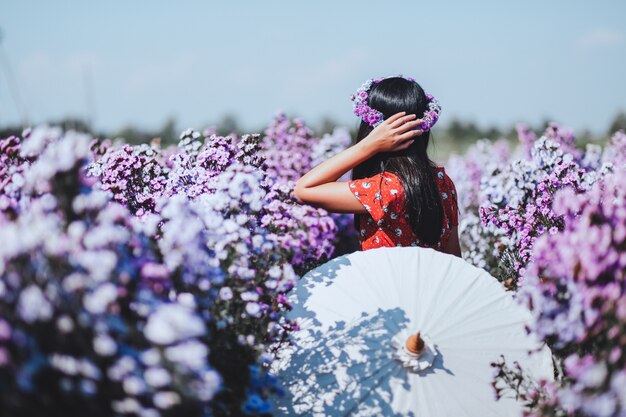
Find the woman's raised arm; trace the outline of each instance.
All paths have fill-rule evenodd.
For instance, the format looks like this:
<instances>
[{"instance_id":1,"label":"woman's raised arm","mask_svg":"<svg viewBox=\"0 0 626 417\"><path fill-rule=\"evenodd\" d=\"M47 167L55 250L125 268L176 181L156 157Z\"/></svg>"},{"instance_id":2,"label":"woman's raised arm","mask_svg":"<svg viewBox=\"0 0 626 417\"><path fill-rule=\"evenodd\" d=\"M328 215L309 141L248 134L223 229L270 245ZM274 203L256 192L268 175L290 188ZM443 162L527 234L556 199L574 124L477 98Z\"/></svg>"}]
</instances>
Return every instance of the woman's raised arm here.
<instances>
[{"instance_id":1,"label":"woman's raised arm","mask_svg":"<svg viewBox=\"0 0 626 417\"><path fill-rule=\"evenodd\" d=\"M380 152L399 151L411 145L413 136L421 134L421 130L409 130L421 124L420 120L411 121L416 115L406 115L402 112L394 115L375 128L366 138L319 164L304 175L296 183L293 195L298 201L335 212L365 213L365 209L348 188L347 182L336 182L340 177L348 171Z\"/></svg>"}]
</instances>

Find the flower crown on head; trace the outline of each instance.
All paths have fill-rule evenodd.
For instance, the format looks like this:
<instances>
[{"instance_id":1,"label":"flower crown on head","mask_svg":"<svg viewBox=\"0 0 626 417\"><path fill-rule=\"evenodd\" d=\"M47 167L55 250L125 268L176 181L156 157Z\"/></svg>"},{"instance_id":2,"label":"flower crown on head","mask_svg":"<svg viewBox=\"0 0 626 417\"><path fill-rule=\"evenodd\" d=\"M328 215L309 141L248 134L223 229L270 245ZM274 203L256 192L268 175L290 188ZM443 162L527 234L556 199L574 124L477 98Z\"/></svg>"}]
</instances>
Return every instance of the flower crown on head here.
<instances>
[{"instance_id":1,"label":"flower crown on head","mask_svg":"<svg viewBox=\"0 0 626 417\"><path fill-rule=\"evenodd\" d=\"M382 77L377 79L368 79L355 93L350 96L353 103L353 108L355 115L361 117L363 121L374 127L378 126L383 120L383 113L370 107L368 103L368 92L374 83L379 83L387 77ZM441 112L441 107L438 101L430 94L426 93L426 97L429 101L428 108L424 113L420 127L422 131L429 131L437 121ZM401 74L397 75L409 81L414 81L413 77L405 77Z\"/></svg>"}]
</instances>

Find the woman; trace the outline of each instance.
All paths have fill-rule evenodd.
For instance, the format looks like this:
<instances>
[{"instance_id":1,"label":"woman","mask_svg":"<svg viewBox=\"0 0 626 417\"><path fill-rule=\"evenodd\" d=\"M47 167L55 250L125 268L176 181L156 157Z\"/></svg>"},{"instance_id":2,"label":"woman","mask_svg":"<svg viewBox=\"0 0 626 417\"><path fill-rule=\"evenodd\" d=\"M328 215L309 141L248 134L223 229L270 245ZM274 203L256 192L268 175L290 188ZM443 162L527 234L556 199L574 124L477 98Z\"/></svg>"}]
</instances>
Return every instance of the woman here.
<instances>
[{"instance_id":1,"label":"woman","mask_svg":"<svg viewBox=\"0 0 626 417\"><path fill-rule=\"evenodd\" d=\"M362 250L385 246L417 246L428 247L461 257L458 234L458 210L456 188L443 169L428 158L427 151L431 129L438 119L440 108L433 96L426 94L419 84L409 77L398 76L367 81L352 97L355 113L362 118L355 144L315 167L297 181L293 194L300 202L323 208L329 211L355 213L355 226L358 231ZM352 180L345 182L336 181L346 172L352 169Z\"/></svg>"}]
</instances>

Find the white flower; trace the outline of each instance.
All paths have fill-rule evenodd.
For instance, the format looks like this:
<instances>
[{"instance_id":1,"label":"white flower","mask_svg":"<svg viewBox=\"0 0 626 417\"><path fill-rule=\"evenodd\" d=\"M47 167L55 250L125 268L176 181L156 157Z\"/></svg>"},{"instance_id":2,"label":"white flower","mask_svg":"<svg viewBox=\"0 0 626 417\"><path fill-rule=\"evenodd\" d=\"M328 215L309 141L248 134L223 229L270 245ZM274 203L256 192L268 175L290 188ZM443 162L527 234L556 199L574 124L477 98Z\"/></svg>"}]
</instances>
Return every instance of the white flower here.
<instances>
[{"instance_id":1,"label":"white flower","mask_svg":"<svg viewBox=\"0 0 626 417\"><path fill-rule=\"evenodd\" d=\"M67 375L77 375L79 371L79 363L77 359L72 356L54 353L50 357L50 363L52 367L57 369Z\"/></svg>"},{"instance_id":2,"label":"white flower","mask_svg":"<svg viewBox=\"0 0 626 417\"><path fill-rule=\"evenodd\" d=\"M202 378L202 385L198 387L198 395L201 400L206 401L210 401L214 396L219 389L222 381L221 377L219 373L213 370L203 371Z\"/></svg>"},{"instance_id":3,"label":"white flower","mask_svg":"<svg viewBox=\"0 0 626 417\"><path fill-rule=\"evenodd\" d=\"M83 251L77 255L77 262L81 265L88 271L90 277L99 282L107 280L114 269L118 261L117 256L113 251L98 250L96 251ZM86 246L89 246L88 241L95 236L94 235L101 231L100 238L110 240L103 227L100 228L94 228L89 234L85 236L85 240ZM104 244L104 240L103 242L98 242L98 244Z\"/></svg>"},{"instance_id":4,"label":"white flower","mask_svg":"<svg viewBox=\"0 0 626 417\"><path fill-rule=\"evenodd\" d=\"M156 348L151 348L141 353L141 360L145 365L149 366L153 366L157 365L160 361L161 359L161 355L158 349Z\"/></svg>"},{"instance_id":5,"label":"white flower","mask_svg":"<svg viewBox=\"0 0 626 417\"><path fill-rule=\"evenodd\" d=\"M175 346L169 347L165 350L165 355L168 360L184 365L191 369L198 370L204 367L207 362L208 348L202 343L195 340L192 340Z\"/></svg>"},{"instance_id":6,"label":"white flower","mask_svg":"<svg viewBox=\"0 0 626 417\"><path fill-rule=\"evenodd\" d=\"M246 310L247 314L253 317L257 317L260 315L261 311L260 307L257 303L251 302L246 304Z\"/></svg>"},{"instance_id":7,"label":"white flower","mask_svg":"<svg viewBox=\"0 0 626 417\"><path fill-rule=\"evenodd\" d=\"M84 377L92 379L100 379L101 375L100 369L92 362L86 359L82 359L79 363L80 372Z\"/></svg>"},{"instance_id":8,"label":"white flower","mask_svg":"<svg viewBox=\"0 0 626 417\"><path fill-rule=\"evenodd\" d=\"M21 157L36 156L40 155L47 143L53 140L55 140L61 137L63 133L61 127L51 127L47 125L41 125L43 126L38 126L33 129L27 139L23 141L20 147L20 153Z\"/></svg>"},{"instance_id":9,"label":"white flower","mask_svg":"<svg viewBox=\"0 0 626 417\"><path fill-rule=\"evenodd\" d=\"M18 302L18 311L23 320L27 322L33 322L37 320L49 320L52 316L52 306L45 297L40 288L34 285L30 285L21 292Z\"/></svg>"},{"instance_id":10,"label":"white flower","mask_svg":"<svg viewBox=\"0 0 626 417\"><path fill-rule=\"evenodd\" d=\"M194 298L193 294L189 293L180 293L177 298L177 301L182 305L191 309L195 308L196 306L195 298Z\"/></svg>"},{"instance_id":11,"label":"white flower","mask_svg":"<svg viewBox=\"0 0 626 417\"><path fill-rule=\"evenodd\" d=\"M164 345L170 344L180 340L203 335L206 331L203 321L188 308L178 304L163 304L150 316L144 329L144 333L147 339L154 343Z\"/></svg>"},{"instance_id":12,"label":"white flower","mask_svg":"<svg viewBox=\"0 0 626 417\"><path fill-rule=\"evenodd\" d=\"M254 235L252 238L253 247L258 249L263 243L264 239L262 235Z\"/></svg>"},{"instance_id":13,"label":"white flower","mask_svg":"<svg viewBox=\"0 0 626 417\"><path fill-rule=\"evenodd\" d=\"M220 299L225 300L229 300L233 298L233 291L228 287L222 287L219 291L219 295Z\"/></svg>"},{"instance_id":14,"label":"white flower","mask_svg":"<svg viewBox=\"0 0 626 417\"><path fill-rule=\"evenodd\" d=\"M140 395L146 392L146 383L142 379L135 376L129 376L125 378L122 384L123 388L125 393L129 395Z\"/></svg>"},{"instance_id":15,"label":"white flower","mask_svg":"<svg viewBox=\"0 0 626 417\"><path fill-rule=\"evenodd\" d=\"M159 408L164 409L169 408L176 404L180 403L180 397L177 393L172 391L166 392L159 392L154 395L153 400L154 404Z\"/></svg>"},{"instance_id":16,"label":"white flower","mask_svg":"<svg viewBox=\"0 0 626 417\"><path fill-rule=\"evenodd\" d=\"M128 397L121 400L115 400L111 402L112 409L117 413L126 414L134 414L138 412L141 408L141 404L137 400L133 398Z\"/></svg>"},{"instance_id":17,"label":"white flower","mask_svg":"<svg viewBox=\"0 0 626 417\"><path fill-rule=\"evenodd\" d=\"M74 326L73 320L68 316L65 315L60 317L57 320L57 327L61 332L66 333L67 333L73 330Z\"/></svg>"},{"instance_id":18,"label":"white flower","mask_svg":"<svg viewBox=\"0 0 626 417\"><path fill-rule=\"evenodd\" d=\"M171 377L169 373L166 369L159 367L149 367L144 373L144 377L146 381L150 386L157 387L161 387L166 385L170 383Z\"/></svg>"},{"instance_id":19,"label":"white flower","mask_svg":"<svg viewBox=\"0 0 626 417\"><path fill-rule=\"evenodd\" d=\"M137 365L134 359L128 356L122 356L107 370L107 374L109 378L115 381L119 381L126 375L130 373L136 369Z\"/></svg>"},{"instance_id":20,"label":"white flower","mask_svg":"<svg viewBox=\"0 0 626 417\"><path fill-rule=\"evenodd\" d=\"M259 297L259 295L254 291L248 291L241 293L241 299L244 301L257 301Z\"/></svg>"},{"instance_id":21,"label":"white flower","mask_svg":"<svg viewBox=\"0 0 626 417\"><path fill-rule=\"evenodd\" d=\"M107 334L99 334L94 338L93 343L94 351L98 354L104 356L109 356L115 353L117 348L115 341Z\"/></svg>"},{"instance_id":22,"label":"white flower","mask_svg":"<svg viewBox=\"0 0 626 417\"><path fill-rule=\"evenodd\" d=\"M583 373L579 379L581 383L588 387L600 387L605 381L608 373L606 365L602 362L599 362Z\"/></svg>"},{"instance_id":23,"label":"white flower","mask_svg":"<svg viewBox=\"0 0 626 417\"><path fill-rule=\"evenodd\" d=\"M108 305L117 298L117 290L114 284L108 282L101 285L94 291L85 295L83 302L86 310L91 313L96 314L100 314L105 312Z\"/></svg>"},{"instance_id":24,"label":"white flower","mask_svg":"<svg viewBox=\"0 0 626 417\"><path fill-rule=\"evenodd\" d=\"M273 265L273 266L269 268L268 273L269 277L274 278L279 278L281 275L281 268L277 265Z\"/></svg>"}]
</instances>

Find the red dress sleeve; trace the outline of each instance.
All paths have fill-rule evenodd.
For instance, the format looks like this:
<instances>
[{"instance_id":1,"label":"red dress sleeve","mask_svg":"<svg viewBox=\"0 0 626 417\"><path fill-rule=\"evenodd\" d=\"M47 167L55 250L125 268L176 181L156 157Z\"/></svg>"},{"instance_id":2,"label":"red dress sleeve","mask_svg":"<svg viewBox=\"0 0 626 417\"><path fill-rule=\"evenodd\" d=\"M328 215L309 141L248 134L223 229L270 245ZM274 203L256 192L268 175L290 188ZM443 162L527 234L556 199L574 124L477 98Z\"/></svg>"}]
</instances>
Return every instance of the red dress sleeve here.
<instances>
[{"instance_id":1,"label":"red dress sleeve","mask_svg":"<svg viewBox=\"0 0 626 417\"><path fill-rule=\"evenodd\" d=\"M453 181L448 177L448 179L452 196L451 203L451 212L450 223L451 227L454 226L458 226L458 215L459 213L457 192Z\"/></svg>"},{"instance_id":2,"label":"red dress sleeve","mask_svg":"<svg viewBox=\"0 0 626 417\"><path fill-rule=\"evenodd\" d=\"M349 188L356 198L360 201L376 223L380 226L399 217L403 206L403 190L402 185L398 177L394 174L390 172L383 172L367 178L351 180L348 183Z\"/></svg>"}]
</instances>

